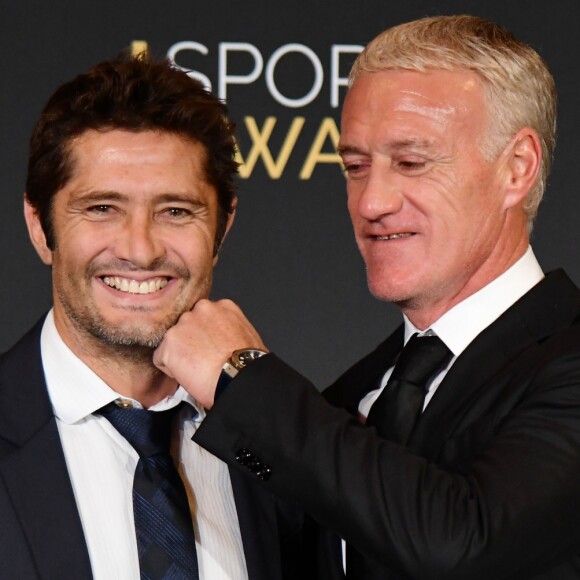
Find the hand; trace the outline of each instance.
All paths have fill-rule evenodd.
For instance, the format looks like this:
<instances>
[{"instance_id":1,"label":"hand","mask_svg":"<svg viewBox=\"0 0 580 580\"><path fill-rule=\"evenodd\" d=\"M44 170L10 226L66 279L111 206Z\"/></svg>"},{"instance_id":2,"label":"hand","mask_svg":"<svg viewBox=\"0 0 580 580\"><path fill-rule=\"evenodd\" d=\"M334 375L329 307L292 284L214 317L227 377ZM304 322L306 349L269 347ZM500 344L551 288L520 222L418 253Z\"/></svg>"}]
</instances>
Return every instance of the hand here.
<instances>
[{"instance_id":1,"label":"hand","mask_svg":"<svg viewBox=\"0 0 580 580\"><path fill-rule=\"evenodd\" d=\"M176 325L169 329L153 356L153 363L165 374L173 378L180 384L202 405L208 409L213 406L216 387L222 367L229 358L234 350L249 348L266 349L259 335L236 304L229 300L211 301L203 299L196 303L192 311L182 314Z\"/></svg>"}]
</instances>

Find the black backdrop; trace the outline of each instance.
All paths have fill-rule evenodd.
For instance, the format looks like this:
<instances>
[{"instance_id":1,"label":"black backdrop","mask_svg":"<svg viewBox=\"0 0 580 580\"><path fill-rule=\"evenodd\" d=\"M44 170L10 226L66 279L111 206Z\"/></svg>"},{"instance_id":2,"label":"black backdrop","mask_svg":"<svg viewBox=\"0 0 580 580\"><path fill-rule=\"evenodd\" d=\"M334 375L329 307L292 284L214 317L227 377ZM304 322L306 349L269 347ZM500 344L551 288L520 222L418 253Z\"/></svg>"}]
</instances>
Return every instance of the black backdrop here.
<instances>
[{"instance_id":1,"label":"black backdrop","mask_svg":"<svg viewBox=\"0 0 580 580\"><path fill-rule=\"evenodd\" d=\"M400 320L394 307L373 300L367 292L363 265L354 244L346 210L343 178L332 152L340 110L334 101L344 99L341 81L353 59L352 46L363 45L387 26L427 15L461 13L479 14L501 23L540 52L554 73L559 92L559 127L555 166L533 235L533 246L546 271L561 265L580 284L579 232L580 212L578 147L580 88L579 46L580 4L575 0L448 1L374 0L319 2L262 0L254 2L182 0L83 0L1 0L0 17L0 171L0 258L4 282L0 288L0 351L9 347L51 304L50 273L35 256L27 238L22 213L28 136L44 102L57 86L98 61L111 57L136 40L145 40L155 56L164 56L182 46L175 56L177 63L207 77L216 92L226 85L231 115L238 125L240 150L247 163L246 176L240 180L240 201L237 221L225 245L216 273L213 296L236 299L259 328L269 346L322 387L384 337ZM273 126L270 139L266 140L267 118ZM333 54L338 55L338 67L332 67ZM259 153L254 165L248 162Z\"/></svg>"}]
</instances>

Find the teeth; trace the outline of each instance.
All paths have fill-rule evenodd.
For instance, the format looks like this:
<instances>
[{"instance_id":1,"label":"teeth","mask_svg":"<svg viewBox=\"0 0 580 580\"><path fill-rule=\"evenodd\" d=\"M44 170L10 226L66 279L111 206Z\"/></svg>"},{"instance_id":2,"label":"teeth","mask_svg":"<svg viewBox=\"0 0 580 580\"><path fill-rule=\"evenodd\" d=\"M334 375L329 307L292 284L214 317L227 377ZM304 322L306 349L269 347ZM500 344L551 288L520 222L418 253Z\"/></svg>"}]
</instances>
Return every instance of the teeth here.
<instances>
[{"instance_id":1,"label":"teeth","mask_svg":"<svg viewBox=\"0 0 580 580\"><path fill-rule=\"evenodd\" d=\"M414 234L408 233L402 233L398 234L394 234L386 236L376 236L377 241L378 240L390 240L408 237L412 236Z\"/></svg>"},{"instance_id":2,"label":"teeth","mask_svg":"<svg viewBox=\"0 0 580 580\"><path fill-rule=\"evenodd\" d=\"M140 294L144 295L153 293L158 291L165 287L168 282L167 278L156 278L141 282L134 280L130 280L126 278L122 278L117 276L113 277L106 276L102 278L105 284L122 292L125 292L133 294Z\"/></svg>"}]
</instances>

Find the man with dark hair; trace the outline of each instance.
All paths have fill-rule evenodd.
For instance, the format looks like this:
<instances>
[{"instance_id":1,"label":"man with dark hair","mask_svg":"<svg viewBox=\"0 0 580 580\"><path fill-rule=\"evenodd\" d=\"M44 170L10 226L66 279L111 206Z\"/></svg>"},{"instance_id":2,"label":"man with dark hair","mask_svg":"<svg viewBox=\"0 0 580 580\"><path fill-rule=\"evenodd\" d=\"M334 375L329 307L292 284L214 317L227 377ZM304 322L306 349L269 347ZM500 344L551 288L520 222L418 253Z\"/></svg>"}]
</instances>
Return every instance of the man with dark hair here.
<instances>
[{"instance_id":1,"label":"man with dark hair","mask_svg":"<svg viewBox=\"0 0 580 580\"><path fill-rule=\"evenodd\" d=\"M32 136L24 212L31 240L43 262L52 268L54 308L0 360L0 576L7 578L69 580L123 578L215 580L307 578L301 516L263 491L190 440L206 412L173 378L158 371L151 357L167 331L200 299L207 298L220 246L233 221L236 200L234 190L236 167L233 127L223 104L195 81L166 62L124 57L100 64L57 89L44 109Z\"/></svg>"},{"instance_id":2,"label":"man with dark hair","mask_svg":"<svg viewBox=\"0 0 580 580\"><path fill-rule=\"evenodd\" d=\"M539 54L497 25L473 16L442 16L403 24L383 32L365 49L354 66L342 114L342 130L339 148L347 174L348 207L372 294L399 306L405 318L401 327L325 392L326 402L310 383L267 351L255 330L232 302L200 300L166 335L153 359L160 368L174 377L212 412L193 438L225 461L255 473L269 491L298 504L346 541L346 574L352 579L580 579L580 292L561 270L544 275L529 245L529 234L546 182L554 144L556 99L553 80Z\"/></svg>"}]
</instances>

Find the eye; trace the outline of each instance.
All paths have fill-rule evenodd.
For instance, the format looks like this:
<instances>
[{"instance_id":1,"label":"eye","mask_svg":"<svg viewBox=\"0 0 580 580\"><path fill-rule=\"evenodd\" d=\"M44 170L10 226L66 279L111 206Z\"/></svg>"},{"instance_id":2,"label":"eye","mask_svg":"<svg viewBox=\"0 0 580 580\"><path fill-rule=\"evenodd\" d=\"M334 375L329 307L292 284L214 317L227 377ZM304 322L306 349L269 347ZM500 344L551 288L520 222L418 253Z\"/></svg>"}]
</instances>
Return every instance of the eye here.
<instances>
[{"instance_id":1,"label":"eye","mask_svg":"<svg viewBox=\"0 0 580 580\"><path fill-rule=\"evenodd\" d=\"M395 160L395 164L398 169L403 173L408 174L419 174L423 172L428 168L428 163L426 159L420 158L402 158L404 159Z\"/></svg>"},{"instance_id":2,"label":"eye","mask_svg":"<svg viewBox=\"0 0 580 580\"><path fill-rule=\"evenodd\" d=\"M104 204L97 204L99 205L92 206L88 208L88 211L92 213L100 214L104 214L110 212L112 208L112 206Z\"/></svg>"},{"instance_id":3,"label":"eye","mask_svg":"<svg viewBox=\"0 0 580 580\"><path fill-rule=\"evenodd\" d=\"M343 170L346 176L352 178L359 177L364 174L369 164L358 160L356 161L343 161Z\"/></svg>"},{"instance_id":4,"label":"eye","mask_svg":"<svg viewBox=\"0 0 580 580\"><path fill-rule=\"evenodd\" d=\"M172 223L182 223L187 222L192 219L193 214L192 210L188 208L172 206L161 209L158 215L160 219Z\"/></svg>"},{"instance_id":5,"label":"eye","mask_svg":"<svg viewBox=\"0 0 580 580\"><path fill-rule=\"evenodd\" d=\"M189 211L183 208L173 207L166 209L165 211L170 217L177 218L185 216L190 215Z\"/></svg>"}]
</instances>

